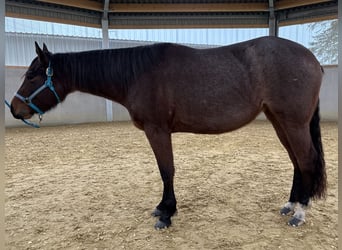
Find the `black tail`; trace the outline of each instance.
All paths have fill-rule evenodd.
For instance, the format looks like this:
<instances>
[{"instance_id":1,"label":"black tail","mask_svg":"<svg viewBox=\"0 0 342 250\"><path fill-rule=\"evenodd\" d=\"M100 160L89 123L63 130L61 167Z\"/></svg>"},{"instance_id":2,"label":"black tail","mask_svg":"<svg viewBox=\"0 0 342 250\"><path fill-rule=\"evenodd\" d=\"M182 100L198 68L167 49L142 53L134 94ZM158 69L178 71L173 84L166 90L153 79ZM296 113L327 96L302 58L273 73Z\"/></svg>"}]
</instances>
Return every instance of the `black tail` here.
<instances>
[{"instance_id":1,"label":"black tail","mask_svg":"<svg viewBox=\"0 0 342 250\"><path fill-rule=\"evenodd\" d=\"M315 168L313 175L313 185L312 189L311 194L310 196L314 198L324 198L326 194L326 187L327 183L326 176L325 164L323 148L321 139L320 122L319 107L319 103L318 101L316 109L310 123L310 132L313 144L317 153Z\"/></svg>"}]
</instances>

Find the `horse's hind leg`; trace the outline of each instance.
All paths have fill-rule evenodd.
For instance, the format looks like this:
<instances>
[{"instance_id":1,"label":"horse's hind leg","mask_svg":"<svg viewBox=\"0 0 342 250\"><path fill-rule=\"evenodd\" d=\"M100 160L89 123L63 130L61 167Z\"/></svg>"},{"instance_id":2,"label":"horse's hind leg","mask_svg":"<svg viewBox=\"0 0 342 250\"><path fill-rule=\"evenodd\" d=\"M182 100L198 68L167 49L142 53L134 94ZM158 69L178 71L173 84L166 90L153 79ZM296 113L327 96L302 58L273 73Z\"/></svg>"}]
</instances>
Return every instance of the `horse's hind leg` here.
<instances>
[{"instance_id":1,"label":"horse's hind leg","mask_svg":"<svg viewBox=\"0 0 342 250\"><path fill-rule=\"evenodd\" d=\"M298 195L300 192L301 180L299 168L294 154L288 141L287 136L280 124L277 120L275 116L266 108L265 108L264 112L267 118L269 119L273 126L280 141L287 151L290 158L292 162L294 167L294 171L293 182L288 202L286 203L280 211L281 216L282 215L287 215L293 212L298 201Z\"/></svg>"},{"instance_id":2,"label":"horse's hind leg","mask_svg":"<svg viewBox=\"0 0 342 250\"><path fill-rule=\"evenodd\" d=\"M291 128L287 130L287 135L289 142L297 160L298 168L295 167L294 176L294 180L293 184L298 190L292 194L292 199L299 202L299 207L294 216L289 223L293 226L297 226L304 222L305 218L305 212L304 210L309 204L310 199L313 195L313 189L315 174L315 167L316 162L317 154L312 143L310 133L310 129L308 125L303 127Z\"/></svg>"},{"instance_id":3,"label":"horse's hind leg","mask_svg":"<svg viewBox=\"0 0 342 250\"><path fill-rule=\"evenodd\" d=\"M172 215L176 212L176 201L174 191L173 181L174 175L174 168L172 148L171 139L171 134L164 131L158 127L145 125L144 127L145 133L149 141L156 158L159 169L164 186L163 195L161 201L152 214L153 216L160 217L155 226L156 230L157 229L165 228L171 225L171 219Z\"/></svg>"},{"instance_id":4,"label":"horse's hind leg","mask_svg":"<svg viewBox=\"0 0 342 250\"><path fill-rule=\"evenodd\" d=\"M289 201L280 212L286 214L291 212L294 208L297 201L299 205L293 217L289 222L290 225L297 226L303 223L305 219L305 208L309 205L310 197L320 197L324 193L325 185L325 177L323 155L320 155L321 152L317 152L316 146L313 141L317 139L313 138L313 131L312 133L313 121L309 124L300 124L292 123L287 120L276 117L270 112L266 111L265 113L271 121L277 132L278 136L288 152L294 166L294 171L293 184ZM313 125L319 130L319 122ZM321 158L323 162L318 162Z\"/></svg>"}]
</instances>

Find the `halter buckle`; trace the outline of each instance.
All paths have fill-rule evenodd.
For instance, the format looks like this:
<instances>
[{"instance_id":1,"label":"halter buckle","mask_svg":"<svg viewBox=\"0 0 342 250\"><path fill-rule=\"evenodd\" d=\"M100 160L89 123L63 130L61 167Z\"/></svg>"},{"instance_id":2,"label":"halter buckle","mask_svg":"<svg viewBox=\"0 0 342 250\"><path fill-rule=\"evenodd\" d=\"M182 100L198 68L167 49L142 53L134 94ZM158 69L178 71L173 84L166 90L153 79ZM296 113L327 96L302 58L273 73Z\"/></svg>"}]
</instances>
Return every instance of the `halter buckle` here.
<instances>
[{"instance_id":1,"label":"halter buckle","mask_svg":"<svg viewBox=\"0 0 342 250\"><path fill-rule=\"evenodd\" d=\"M31 102L30 98L28 97L24 98L25 105L26 103L28 106Z\"/></svg>"},{"instance_id":2,"label":"halter buckle","mask_svg":"<svg viewBox=\"0 0 342 250\"><path fill-rule=\"evenodd\" d=\"M53 75L53 70L50 66L49 64L49 67L46 68L46 74L48 77L52 77Z\"/></svg>"}]
</instances>

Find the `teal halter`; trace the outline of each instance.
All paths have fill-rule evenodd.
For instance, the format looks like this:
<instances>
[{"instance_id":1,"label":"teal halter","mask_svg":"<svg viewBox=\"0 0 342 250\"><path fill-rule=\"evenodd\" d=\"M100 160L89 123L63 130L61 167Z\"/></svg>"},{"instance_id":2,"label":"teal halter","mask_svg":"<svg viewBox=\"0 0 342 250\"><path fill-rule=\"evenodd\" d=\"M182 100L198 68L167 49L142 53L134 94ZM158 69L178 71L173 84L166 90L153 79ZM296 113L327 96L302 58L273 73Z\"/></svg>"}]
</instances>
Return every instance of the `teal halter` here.
<instances>
[{"instance_id":1,"label":"teal halter","mask_svg":"<svg viewBox=\"0 0 342 250\"><path fill-rule=\"evenodd\" d=\"M47 79L44 84L35 91L28 97L24 97L17 93L14 95L26 104L40 115L40 116L44 114L44 112L33 103L32 102L32 101L34 98L35 97L46 88L48 88L52 91L56 98L58 103L62 102L61 101L53 85L52 78L53 74L53 70L50 66L50 61L47 69L46 70Z\"/></svg>"},{"instance_id":2,"label":"teal halter","mask_svg":"<svg viewBox=\"0 0 342 250\"><path fill-rule=\"evenodd\" d=\"M41 121L41 116L45 113L40 109L36 106L36 105L32 103L32 99L36 96L42 91L46 88L49 88L54 94L59 104L61 101L53 85L52 78L53 74L53 70L50 66L50 62L49 61L49 65L46 71L47 79L44 84L35 91L28 97L24 97L17 93L14 95L22 101L39 114L39 117ZM39 128L39 125L35 124L24 119L21 119L24 123L30 126L37 128ZM5 100L5 104L10 108L11 107L9 103Z\"/></svg>"}]
</instances>

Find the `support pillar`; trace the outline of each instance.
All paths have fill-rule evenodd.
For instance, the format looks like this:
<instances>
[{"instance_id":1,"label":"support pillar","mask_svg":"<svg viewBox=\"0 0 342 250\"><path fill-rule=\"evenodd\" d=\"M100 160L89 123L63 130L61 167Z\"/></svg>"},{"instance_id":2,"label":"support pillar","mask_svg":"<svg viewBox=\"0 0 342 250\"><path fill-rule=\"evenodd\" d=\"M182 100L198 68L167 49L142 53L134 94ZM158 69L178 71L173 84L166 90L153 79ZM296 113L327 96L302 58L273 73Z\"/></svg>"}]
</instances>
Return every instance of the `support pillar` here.
<instances>
[{"instance_id":1,"label":"support pillar","mask_svg":"<svg viewBox=\"0 0 342 250\"><path fill-rule=\"evenodd\" d=\"M102 49L109 49L109 45L108 20L108 14L109 4L109 0L105 0L104 5L103 15L101 23L102 25ZM113 102L110 100L106 99L105 101L106 105L106 120L109 121L113 121Z\"/></svg>"},{"instance_id":2,"label":"support pillar","mask_svg":"<svg viewBox=\"0 0 342 250\"><path fill-rule=\"evenodd\" d=\"M5 165L4 163L5 159L4 154L5 156L5 145L4 138L5 130L5 109L6 107L4 103L5 89L5 1L0 1L0 100L1 104L0 119L0 249L5 249L5 189L5 185L6 181L5 176Z\"/></svg>"},{"instance_id":3,"label":"support pillar","mask_svg":"<svg viewBox=\"0 0 342 250\"><path fill-rule=\"evenodd\" d=\"M269 36L278 36L278 22L277 17L275 13L274 6L274 0L269 0Z\"/></svg>"}]
</instances>

